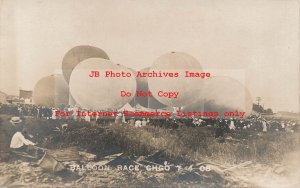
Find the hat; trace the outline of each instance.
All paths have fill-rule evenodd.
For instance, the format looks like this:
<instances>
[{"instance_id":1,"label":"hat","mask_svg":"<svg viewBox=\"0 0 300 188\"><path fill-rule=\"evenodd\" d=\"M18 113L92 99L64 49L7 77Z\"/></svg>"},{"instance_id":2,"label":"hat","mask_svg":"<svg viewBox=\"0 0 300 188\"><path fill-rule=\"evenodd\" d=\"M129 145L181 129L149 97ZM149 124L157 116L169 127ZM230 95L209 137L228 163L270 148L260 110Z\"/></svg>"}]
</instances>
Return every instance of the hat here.
<instances>
[{"instance_id":1,"label":"hat","mask_svg":"<svg viewBox=\"0 0 300 188\"><path fill-rule=\"evenodd\" d=\"M21 117L12 117L10 121L10 122L14 124L20 123L23 121L19 118Z\"/></svg>"},{"instance_id":2,"label":"hat","mask_svg":"<svg viewBox=\"0 0 300 188\"><path fill-rule=\"evenodd\" d=\"M66 130L68 126L68 124L64 124L61 126L63 127L61 128Z\"/></svg>"}]
</instances>

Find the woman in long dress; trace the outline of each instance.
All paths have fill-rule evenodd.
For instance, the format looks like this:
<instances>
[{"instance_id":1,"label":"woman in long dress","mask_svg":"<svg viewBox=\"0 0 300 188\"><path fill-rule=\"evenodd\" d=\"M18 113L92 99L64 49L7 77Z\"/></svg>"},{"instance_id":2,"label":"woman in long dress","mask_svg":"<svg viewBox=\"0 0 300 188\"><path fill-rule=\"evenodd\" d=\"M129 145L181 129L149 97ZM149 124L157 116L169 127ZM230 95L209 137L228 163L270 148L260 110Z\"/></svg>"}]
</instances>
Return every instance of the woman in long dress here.
<instances>
[{"instance_id":1,"label":"woman in long dress","mask_svg":"<svg viewBox=\"0 0 300 188\"><path fill-rule=\"evenodd\" d=\"M230 130L235 130L235 127L233 119L231 119L229 127Z\"/></svg>"},{"instance_id":2,"label":"woman in long dress","mask_svg":"<svg viewBox=\"0 0 300 188\"><path fill-rule=\"evenodd\" d=\"M266 121L264 121L262 122L263 128L263 132L267 132L267 125Z\"/></svg>"}]
</instances>

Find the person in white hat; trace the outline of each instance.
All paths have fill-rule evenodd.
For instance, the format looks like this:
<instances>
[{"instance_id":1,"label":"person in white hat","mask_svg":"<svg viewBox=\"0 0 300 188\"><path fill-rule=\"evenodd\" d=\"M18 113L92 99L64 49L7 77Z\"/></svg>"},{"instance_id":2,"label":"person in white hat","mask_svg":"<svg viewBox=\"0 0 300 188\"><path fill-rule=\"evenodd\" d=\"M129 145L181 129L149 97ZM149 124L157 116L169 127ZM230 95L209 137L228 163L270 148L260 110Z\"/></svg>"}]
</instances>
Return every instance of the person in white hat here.
<instances>
[{"instance_id":1,"label":"person in white hat","mask_svg":"<svg viewBox=\"0 0 300 188\"><path fill-rule=\"evenodd\" d=\"M12 117L10 121L12 124L13 125L15 126L17 124L22 122L23 121L19 118L21 117Z\"/></svg>"},{"instance_id":2,"label":"person in white hat","mask_svg":"<svg viewBox=\"0 0 300 188\"><path fill-rule=\"evenodd\" d=\"M22 130L23 128L23 122L21 118L19 117L12 117L10 121L9 122L18 130Z\"/></svg>"}]
</instances>

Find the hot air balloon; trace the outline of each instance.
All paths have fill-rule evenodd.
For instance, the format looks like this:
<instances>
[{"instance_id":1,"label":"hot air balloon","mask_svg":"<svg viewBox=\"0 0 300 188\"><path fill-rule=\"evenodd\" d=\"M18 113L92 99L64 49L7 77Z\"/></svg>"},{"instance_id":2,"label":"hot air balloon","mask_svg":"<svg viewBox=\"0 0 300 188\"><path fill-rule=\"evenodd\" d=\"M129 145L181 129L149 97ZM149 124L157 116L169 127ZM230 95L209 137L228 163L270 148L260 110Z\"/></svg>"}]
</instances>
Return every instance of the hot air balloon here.
<instances>
[{"instance_id":1,"label":"hot air balloon","mask_svg":"<svg viewBox=\"0 0 300 188\"><path fill-rule=\"evenodd\" d=\"M185 53L179 52L168 53L163 55L156 59L150 68L149 72L177 72L179 77L148 77L148 83L149 89L157 100L163 104L172 107L182 107L188 103L192 102L193 98L197 91L202 87L202 83L201 79L197 78L193 78L185 77L185 71L200 72L203 70L199 62L193 57ZM172 98L160 97L159 94L160 91L173 92L179 92L178 98Z\"/></svg>"},{"instance_id":2,"label":"hot air balloon","mask_svg":"<svg viewBox=\"0 0 300 188\"><path fill-rule=\"evenodd\" d=\"M136 81L133 73L128 69L123 66L116 65L109 60L104 59L100 58L90 58L81 62L76 66L72 72L69 85L70 91L75 100L81 107L94 110L98 110L117 109L123 106L133 98L136 90ZM127 77L106 77L106 71L111 72L127 72L133 76ZM99 71L100 74L99 77L89 77L91 71ZM123 97L121 95L121 91L130 92L132 95Z\"/></svg>"},{"instance_id":3,"label":"hot air balloon","mask_svg":"<svg viewBox=\"0 0 300 188\"><path fill-rule=\"evenodd\" d=\"M77 64L86 59L91 58L97 57L100 58L109 59L108 55L101 49L96 47L85 45L80 45L82 46L77 46L69 50L65 55L62 62L62 70L65 80L69 83L70 76L73 70ZM73 106L77 103L76 102L70 93L69 100L69 104Z\"/></svg>"},{"instance_id":4,"label":"hot air balloon","mask_svg":"<svg viewBox=\"0 0 300 188\"><path fill-rule=\"evenodd\" d=\"M55 74L55 75L48 76L41 79L37 82L34 88L33 93L33 100L35 104L43 106L52 107L61 107L61 105L65 105L64 106L68 105L69 99L69 89L67 83L64 78L63 75L59 74Z\"/></svg>"},{"instance_id":5,"label":"hot air balloon","mask_svg":"<svg viewBox=\"0 0 300 188\"><path fill-rule=\"evenodd\" d=\"M159 109L164 108L167 106L161 103L152 96L136 96L135 99L136 103L137 103L144 107L154 109ZM148 78L146 77L137 77L137 89L138 93L140 91L146 92L148 93L150 91L148 85ZM147 72L150 70L150 66L139 71L140 72Z\"/></svg>"},{"instance_id":6,"label":"hot air balloon","mask_svg":"<svg viewBox=\"0 0 300 188\"><path fill-rule=\"evenodd\" d=\"M82 46L77 46L69 50L65 55L62 62L62 70L64 77L69 84L69 82L71 73L76 66L78 64L82 61L89 58L96 58L96 57L110 60L109 59L108 55L101 49L96 47L85 45L80 45Z\"/></svg>"},{"instance_id":7,"label":"hot air balloon","mask_svg":"<svg viewBox=\"0 0 300 188\"><path fill-rule=\"evenodd\" d=\"M223 76L219 76L217 77L213 77L209 79L205 80L205 84L199 94L194 96L194 102L184 106L182 111L197 111L214 112L218 112L221 117L223 116L224 112L237 111L241 112L245 112L246 116L250 115L252 110L252 99L250 94L246 87L238 81L232 78Z\"/></svg>"}]
</instances>

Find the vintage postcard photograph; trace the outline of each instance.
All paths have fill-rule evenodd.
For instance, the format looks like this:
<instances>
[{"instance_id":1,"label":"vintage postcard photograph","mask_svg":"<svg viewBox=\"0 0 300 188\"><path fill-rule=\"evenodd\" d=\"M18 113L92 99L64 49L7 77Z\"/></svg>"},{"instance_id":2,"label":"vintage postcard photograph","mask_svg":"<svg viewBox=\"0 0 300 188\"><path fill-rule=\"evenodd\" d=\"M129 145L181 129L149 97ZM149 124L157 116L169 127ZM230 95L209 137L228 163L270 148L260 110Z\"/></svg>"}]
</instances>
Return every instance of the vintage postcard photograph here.
<instances>
[{"instance_id":1,"label":"vintage postcard photograph","mask_svg":"<svg viewBox=\"0 0 300 188\"><path fill-rule=\"evenodd\" d=\"M94 188L103 187L144 188L175 188L180 187L207 188L300 188L300 90L299 41L300 17L298 0L142 0L0 0L0 188Z\"/></svg>"}]
</instances>

